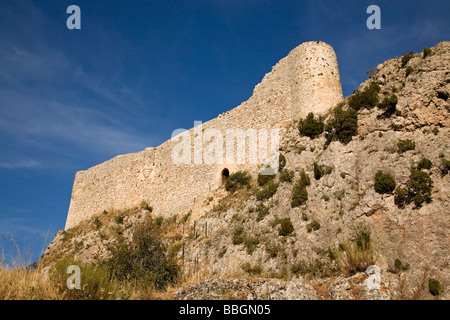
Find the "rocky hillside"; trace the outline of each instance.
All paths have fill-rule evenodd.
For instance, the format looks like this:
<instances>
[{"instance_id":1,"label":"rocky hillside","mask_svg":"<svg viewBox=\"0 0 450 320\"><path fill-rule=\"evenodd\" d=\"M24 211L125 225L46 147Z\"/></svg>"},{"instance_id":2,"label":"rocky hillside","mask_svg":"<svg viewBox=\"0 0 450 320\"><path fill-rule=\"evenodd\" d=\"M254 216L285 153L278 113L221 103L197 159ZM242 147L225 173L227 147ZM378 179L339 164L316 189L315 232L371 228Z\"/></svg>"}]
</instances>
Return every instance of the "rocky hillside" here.
<instances>
[{"instance_id":1,"label":"rocky hillside","mask_svg":"<svg viewBox=\"0 0 450 320\"><path fill-rule=\"evenodd\" d=\"M208 212L201 216L185 211L168 220L152 216L152 204L143 203L141 207L119 212L111 210L73 229L59 232L47 250L40 263L46 267L63 256L74 255L86 262L97 262L107 259L112 253L107 249L120 241L131 242L136 225L149 218L160 230L160 235L170 254L175 257L187 282L196 283L179 289L173 299L237 298L326 299L413 299L449 298L450 272L449 264L450 168L450 42L442 42L435 47L420 53L409 53L381 64L354 93L322 119L313 115L292 124L282 139L280 162L283 169L272 179L252 175L250 181L227 191L225 187L214 192L202 206ZM432 295L429 286L439 282L439 294Z\"/></svg>"}]
</instances>

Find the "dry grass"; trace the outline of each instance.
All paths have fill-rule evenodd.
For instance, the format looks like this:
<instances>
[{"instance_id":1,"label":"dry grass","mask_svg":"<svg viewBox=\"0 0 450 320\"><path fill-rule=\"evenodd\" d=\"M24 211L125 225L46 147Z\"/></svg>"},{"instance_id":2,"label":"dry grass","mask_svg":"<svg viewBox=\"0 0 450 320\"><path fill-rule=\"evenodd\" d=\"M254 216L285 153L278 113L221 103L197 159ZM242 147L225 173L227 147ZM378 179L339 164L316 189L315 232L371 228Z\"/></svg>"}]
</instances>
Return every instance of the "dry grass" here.
<instances>
[{"instance_id":1,"label":"dry grass","mask_svg":"<svg viewBox=\"0 0 450 320\"><path fill-rule=\"evenodd\" d=\"M371 265L376 264L376 254L374 250L370 244L363 244L361 249L361 246L354 242L350 242L348 243L342 244L340 249L336 251L337 261L341 268L341 270L349 276L351 276L359 272L363 272Z\"/></svg>"},{"instance_id":2,"label":"dry grass","mask_svg":"<svg viewBox=\"0 0 450 320\"><path fill-rule=\"evenodd\" d=\"M59 295L54 284L47 280L43 274L39 271L30 271L26 269L17 269L11 270L0 267L0 300L51 300L58 299Z\"/></svg>"},{"instance_id":3,"label":"dry grass","mask_svg":"<svg viewBox=\"0 0 450 320\"><path fill-rule=\"evenodd\" d=\"M92 290L69 290L63 287L56 281L46 276L42 270L10 269L0 268L0 300L84 300L95 299L96 296L91 296ZM119 282L113 280L108 287L114 289L108 297L104 296L103 299L108 299L113 300L117 299L136 300L158 300L171 299L171 297L178 287L170 287L165 291L159 291L150 286L145 286L131 282ZM98 292L103 293L103 288L98 288Z\"/></svg>"},{"instance_id":4,"label":"dry grass","mask_svg":"<svg viewBox=\"0 0 450 320\"><path fill-rule=\"evenodd\" d=\"M317 294L318 300L331 300L331 298L329 292L329 287L331 283L336 279L334 278L335 277L324 280L320 279L321 280L314 279L316 280L312 280L309 284L315 289Z\"/></svg>"},{"instance_id":5,"label":"dry grass","mask_svg":"<svg viewBox=\"0 0 450 320\"><path fill-rule=\"evenodd\" d=\"M407 300L408 298L408 285L406 279L406 275L402 272L401 272L397 274L398 278L399 287L398 292L398 299L401 300Z\"/></svg>"}]
</instances>

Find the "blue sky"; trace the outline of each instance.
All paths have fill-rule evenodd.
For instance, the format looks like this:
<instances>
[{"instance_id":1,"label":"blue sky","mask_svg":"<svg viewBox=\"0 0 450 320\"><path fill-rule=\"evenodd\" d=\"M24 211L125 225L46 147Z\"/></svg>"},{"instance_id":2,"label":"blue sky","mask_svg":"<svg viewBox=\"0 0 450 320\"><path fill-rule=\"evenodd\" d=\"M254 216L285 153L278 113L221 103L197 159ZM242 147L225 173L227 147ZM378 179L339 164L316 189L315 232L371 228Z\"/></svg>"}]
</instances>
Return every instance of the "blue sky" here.
<instances>
[{"instance_id":1,"label":"blue sky","mask_svg":"<svg viewBox=\"0 0 450 320\"><path fill-rule=\"evenodd\" d=\"M247 100L264 75L293 48L305 41L322 40L332 45L337 53L344 93L349 96L367 76L364 71L388 59L400 56L407 51L418 52L450 38L450 1L361 1L207 0L171 1L57 0L35 1L8 0L0 3L0 236L11 232L18 237L49 233L51 237L64 226L75 173L105 161L119 154L139 151L149 146L156 146L169 139L174 129L192 127L195 120L207 121ZM366 29L366 9L371 3L381 7L381 30ZM73 3L81 8L81 30L67 30L67 7Z\"/></svg>"}]
</instances>

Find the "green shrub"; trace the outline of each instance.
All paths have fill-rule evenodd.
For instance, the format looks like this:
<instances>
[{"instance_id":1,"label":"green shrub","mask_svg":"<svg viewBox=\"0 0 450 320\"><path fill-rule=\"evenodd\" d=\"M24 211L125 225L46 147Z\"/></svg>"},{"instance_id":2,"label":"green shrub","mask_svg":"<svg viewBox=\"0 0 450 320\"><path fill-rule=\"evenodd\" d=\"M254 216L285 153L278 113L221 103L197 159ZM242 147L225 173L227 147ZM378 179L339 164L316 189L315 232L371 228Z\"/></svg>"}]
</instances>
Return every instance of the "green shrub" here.
<instances>
[{"instance_id":1,"label":"green shrub","mask_svg":"<svg viewBox=\"0 0 450 320\"><path fill-rule=\"evenodd\" d=\"M400 208L402 208L406 205L410 203L410 197L408 192L405 188L399 187L398 186L394 193L394 201L396 205Z\"/></svg>"},{"instance_id":2,"label":"green shrub","mask_svg":"<svg viewBox=\"0 0 450 320\"><path fill-rule=\"evenodd\" d=\"M97 217L93 219L93 223L97 231L100 227L101 227L102 223L100 219Z\"/></svg>"},{"instance_id":3,"label":"green shrub","mask_svg":"<svg viewBox=\"0 0 450 320\"><path fill-rule=\"evenodd\" d=\"M382 115L382 117L389 117L393 114L394 114L396 110L396 106L398 102L398 97L394 94L393 94L389 97L385 97L383 101L378 105L378 107L385 110L385 111ZM380 131L381 136L379 137L382 137L382 133Z\"/></svg>"},{"instance_id":4,"label":"green shrub","mask_svg":"<svg viewBox=\"0 0 450 320\"><path fill-rule=\"evenodd\" d=\"M401 66L402 68L406 66L409 61L413 58L414 53L412 52L407 52L409 53L405 53L402 58L401 62Z\"/></svg>"},{"instance_id":5,"label":"green shrub","mask_svg":"<svg viewBox=\"0 0 450 320\"><path fill-rule=\"evenodd\" d=\"M341 106L337 106L333 111L331 118L328 121L325 128L326 132L327 141L328 145L331 141L339 141L344 144L349 143L352 139L352 137L356 135L358 130L358 116L357 111L353 108L349 108L345 111Z\"/></svg>"},{"instance_id":6,"label":"green shrub","mask_svg":"<svg viewBox=\"0 0 450 320\"><path fill-rule=\"evenodd\" d=\"M181 220L181 223L185 224L189 219L192 214L192 210L191 210L183 216Z\"/></svg>"},{"instance_id":7,"label":"green shrub","mask_svg":"<svg viewBox=\"0 0 450 320\"><path fill-rule=\"evenodd\" d=\"M253 254L253 253L260 242L259 238L256 236L252 236L248 237L245 237L244 242L247 252L249 255Z\"/></svg>"},{"instance_id":8,"label":"green shrub","mask_svg":"<svg viewBox=\"0 0 450 320\"><path fill-rule=\"evenodd\" d=\"M225 188L227 191L234 192L238 189L244 187L249 186L250 184L251 177L247 172L243 171L239 171L230 175L226 181Z\"/></svg>"},{"instance_id":9,"label":"green shrub","mask_svg":"<svg viewBox=\"0 0 450 320\"><path fill-rule=\"evenodd\" d=\"M434 135L438 135L439 133L439 129L440 128L436 127L435 128L434 127L432 131Z\"/></svg>"},{"instance_id":10,"label":"green shrub","mask_svg":"<svg viewBox=\"0 0 450 320\"><path fill-rule=\"evenodd\" d=\"M399 273L399 272L408 270L410 268L410 264L409 263L403 264L403 262L401 260L397 258L394 262L394 273Z\"/></svg>"},{"instance_id":11,"label":"green shrub","mask_svg":"<svg viewBox=\"0 0 450 320\"><path fill-rule=\"evenodd\" d=\"M432 201L431 194L433 182L429 174L421 170L411 169L410 178L406 184L406 188L397 188L395 192L395 203L400 209L409 203L414 202L416 208L420 208L424 203L429 203Z\"/></svg>"},{"instance_id":12,"label":"green shrub","mask_svg":"<svg viewBox=\"0 0 450 320\"><path fill-rule=\"evenodd\" d=\"M280 220L279 219L280 226L278 231L280 236L287 236L294 232L294 228L290 218L285 218Z\"/></svg>"},{"instance_id":13,"label":"green shrub","mask_svg":"<svg viewBox=\"0 0 450 320\"><path fill-rule=\"evenodd\" d=\"M323 133L324 128L324 124L323 119L319 116L316 120L312 112L308 114L308 115L305 119L301 120L300 120L298 128L299 130L300 135L305 136L307 136L313 139L319 136Z\"/></svg>"},{"instance_id":14,"label":"green shrub","mask_svg":"<svg viewBox=\"0 0 450 320\"><path fill-rule=\"evenodd\" d=\"M250 263L245 263L241 265L241 268L246 272L252 275L259 275L261 274L263 270L261 266L259 265L252 266Z\"/></svg>"},{"instance_id":15,"label":"green shrub","mask_svg":"<svg viewBox=\"0 0 450 320\"><path fill-rule=\"evenodd\" d=\"M119 215L115 217L115 222L118 224L123 224L124 219L124 215L122 214Z\"/></svg>"},{"instance_id":16,"label":"green shrub","mask_svg":"<svg viewBox=\"0 0 450 320\"><path fill-rule=\"evenodd\" d=\"M261 203L258 203L256 210L257 214L256 221L261 221L263 218L269 214L269 208L265 206Z\"/></svg>"},{"instance_id":17,"label":"green shrub","mask_svg":"<svg viewBox=\"0 0 450 320\"><path fill-rule=\"evenodd\" d=\"M419 170L412 169L411 171L410 178L406 185L406 188L408 191L410 199L415 203L416 207L421 207L424 202L429 203L431 202L431 194L433 182L429 174L423 171Z\"/></svg>"},{"instance_id":18,"label":"green shrub","mask_svg":"<svg viewBox=\"0 0 450 320\"><path fill-rule=\"evenodd\" d=\"M243 244L246 248L248 254L252 254L260 242L259 238L256 236L247 236L244 232L244 227L242 226L238 226L234 231L232 241L233 245L239 245Z\"/></svg>"},{"instance_id":19,"label":"green shrub","mask_svg":"<svg viewBox=\"0 0 450 320\"><path fill-rule=\"evenodd\" d=\"M227 252L227 248L225 247L223 247L221 251L218 253L218 257L220 258L224 258L223 257L226 253Z\"/></svg>"},{"instance_id":20,"label":"green shrub","mask_svg":"<svg viewBox=\"0 0 450 320\"><path fill-rule=\"evenodd\" d=\"M349 241L351 242L340 243L337 248L334 252L336 257L336 261L342 271L348 275L353 275L359 272L364 272L370 265L374 265L376 261L376 254L369 242L361 245L353 241Z\"/></svg>"},{"instance_id":21,"label":"green shrub","mask_svg":"<svg viewBox=\"0 0 450 320\"><path fill-rule=\"evenodd\" d=\"M302 212L302 220L306 222L307 221L309 220L308 215L307 216L306 212Z\"/></svg>"},{"instance_id":22,"label":"green shrub","mask_svg":"<svg viewBox=\"0 0 450 320\"><path fill-rule=\"evenodd\" d=\"M410 150L414 150L415 148L415 142L409 139L405 139L407 140L399 140L397 144L398 150L402 153Z\"/></svg>"},{"instance_id":23,"label":"green shrub","mask_svg":"<svg viewBox=\"0 0 450 320\"><path fill-rule=\"evenodd\" d=\"M300 172L300 176L299 183L306 187L310 185L311 184L309 175L303 170Z\"/></svg>"},{"instance_id":24,"label":"green shrub","mask_svg":"<svg viewBox=\"0 0 450 320\"><path fill-rule=\"evenodd\" d=\"M153 207L149 205L150 204L146 201L145 200L141 201L140 207L143 209L144 209L150 212L150 214L153 210Z\"/></svg>"},{"instance_id":25,"label":"green shrub","mask_svg":"<svg viewBox=\"0 0 450 320\"><path fill-rule=\"evenodd\" d=\"M233 245L239 245L244 243L245 238L244 231L244 227L242 226L238 226L234 231L232 241Z\"/></svg>"},{"instance_id":26,"label":"green shrub","mask_svg":"<svg viewBox=\"0 0 450 320\"><path fill-rule=\"evenodd\" d=\"M164 221L164 218L161 216L156 217L153 221L153 224L160 227L160 225L161 227Z\"/></svg>"},{"instance_id":27,"label":"green shrub","mask_svg":"<svg viewBox=\"0 0 450 320\"><path fill-rule=\"evenodd\" d=\"M313 221L307 225L307 232L310 233L310 232L319 230L321 226L319 222L315 220L311 220Z\"/></svg>"},{"instance_id":28,"label":"green shrub","mask_svg":"<svg viewBox=\"0 0 450 320\"><path fill-rule=\"evenodd\" d=\"M294 172L286 169L284 169L280 174L280 181L283 182L292 182L293 176L294 178Z\"/></svg>"},{"instance_id":29,"label":"green shrub","mask_svg":"<svg viewBox=\"0 0 450 320\"><path fill-rule=\"evenodd\" d=\"M316 180L320 180L323 176L331 173L333 169L333 167L328 166L324 165L320 165L315 162L314 161L313 166L314 177Z\"/></svg>"},{"instance_id":30,"label":"green shrub","mask_svg":"<svg viewBox=\"0 0 450 320\"><path fill-rule=\"evenodd\" d=\"M266 184L266 185L262 187L262 189L257 192L256 197L258 201L259 201L271 198L277 191L278 187L278 184L273 182L274 181L271 181Z\"/></svg>"},{"instance_id":31,"label":"green shrub","mask_svg":"<svg viewBox=\"0 0 450 320\"><path fill-rule=\"evenodd\" d=\"M422 158L420 162L418 164L417 169L419 170L426 169L430 169L432 168L432 164L431 160L430 160L426 158Z\"/></svg>"},{"instance_id":32,"label":"green shrub","mask_svg":"<svg viewBox=\"0 0 450 320\"><path fill-rule=\"evenodd\" d=\"M423 51L423 58L425 58L431 54L432 53L432 49L425 47Z\"/></svg>"},{"instance_id":33,"label":"green shrub","mask_svg":"<svg viewBox=\"0 0 450 320\"><path fill-rule=\"evenodd\" d=\"M300 261L295 263L291 266L290 270L293 274L298 275L304 276L309 275L313 277L318 276L322 276L320 277L326 276L327 271L332 271L330 270L326 270L326 266L324 262L319 259L314 259L316 260L308 262L302 261Z\"/></svg>"},{"instance_id":34,"label":"green shrub","mask_svg":"<svg viewBox=\"0 0 450 320\"><path fill-rule=\"evenodd\" d=\"M447 175L450 170L450 161L444 158L441 159L442 163L441 172L443 176Z\"/></svg>"},{"instance_id":35,"label":"green shrub","mask_svg":"<svg viewBox=\"0 0 450 320\"><path fill-rule=\"evenodd\" d=\"M413 68L410 66L409 65L406 69L405 74L407 78L412 72L414 72L414 68Z\"/></svg>"},{"instance_id":36,"label":"green shrub","mask_svg":"<svg viewBox=\"0 0 450 320\"><path fill-rule=\"evenodd\" d=\"M434 296L436 296L440 294L441 286L440 282L437 279L431 278L429 280L429 292Z\"/></svg>"},{"instance_id":37,"label":"green shrub","mask_svg":"<svg viewBox=\"0 0 450 320\"><path fill-rule=\"evenodd\" d=\"M313 164L313 168L314 178L317 180L319 180L323 175L321 168L320 164L319 166L315 161Z\"/></svg>"},{"instance_id":38,"label":"green shrub","mask_svg":"<svg viewBox=\"0 0 450 320\"><path fill-rule=\"evenodd\" d=\"M275 177L275 175L264 175L260 173L258 175L257 181L259 186L263 186L267 184L269 181L273 181Z\"/></svg>"},{"instance_id":39,"label":"green shrub","mask_svg":"<svg viewBox=\"0 0 450 320\"><path fill-rule=\"evenodd\" d=\"M273 243L268 243L270 244L266 245L266 251L269 255L270 258L276 258L279 254L280 250L280 246L277 245Z\"/></svg>"},{"instance_id":40,"label":"green shrub","mask_svg":"<svg viewBox=\"0 0 450 320\"><path fill-rule=\"evenodd\" d=\"M132 280L143 283L152 283L158 289L162 289L170 284L174 284L177 280L180 272L180 268L177 264L174 258L168 255L166 247L160 240L158 236L158 232L152 223L146 222L136 228L133 234L133 241L129 244L123 242L112 245L109 249L111 252L111 257L105 263L109 270L111 278L121 280Z\"/></svg>"},{"instance_id":41,"label":"green shrub","mask_svg":"<svg viewBox=\"0 0 450 320\"><path fill-rule=\"evenodd\" d=\"M382 172L384 171L379 170L375 175L375 182L374 187L376 192L380 194L392 193L395 189L396 185L395 180L390 174L384 173Z\"/></svg>"},{"instance_id":42,"label":"green shrub","mask_svg":"<svg viewBox=\"0 0 450 320\"><path fill-rule=\"evenodd\" d=\"M54 266L50 270L50 280L56 284L58 291L62 293L64 299L75 300L100 300L113 299L117 287L115 282L111 281L109 271L107 267L103 265L96 265L92 263L85 264L78 260L73 258L64 258L55 262ZM69 276L67 273L68 266L78 266L80 269L80 289L73 289L71 290L67 288L67 281Z\"/></svg>"},{"instance_id":43,"label":"green shrub","mask_svg":"<svg viewBox=\"0 0 450 320\"><path fill-rule=\"evenodd\" d=\"M306 275L307 273L307 265L304 261L300 261L293 264L290 269L293 274L300 275Z\"/></svg>"},{"instance_id":44,"label":"green shrub","mask_svg":"<svg viewBox=\"0 0 450 320\"><path fill-rule=\"evenodd\" d=\"M378 104L379 100L378 94L381 89L379 85L375 82L371 82L369 86L362 91L356 91L349 99L348 103L351 108L357 111L361 109L370 109L374 107Z\"/></svg>"},{"instance_id":45,"label":"green shrub","mask_svg":"<svg viewBox=\"0 0 450 320\"><path fill-rule=\"evenodd\" d=\"M292 198L291 203L291 207L293 208L298 207L304 204L305 204L308 199L308 194L306 188L303 186L295 186L293 190Z\"/></svg>"},{"instance_id":46,"label":"green shrub","mask_svg":"<svg viewBox=\"0 0 450 320\"><path fill-rule=\"evenodd\" d=\"M306 188L306 187L310 185L310 179L308 175L303 171L300 174L300 178L296 183L294 186L291 201L291 206L292 208L297 207L304 204L308 199L308 194Z\"/></svg>"},{"instance_id":47,"label":"green shrub","mask_svg":"<svg viewBox=\"0 0 450 320\"><path fill-rule=\"evenodd\" d=\"M285 156L281 153L279 155L279 166L278 171L281 172L282 172L282 171L286 165L286 163L287 161Z\"/></svg>"}]
</instances>

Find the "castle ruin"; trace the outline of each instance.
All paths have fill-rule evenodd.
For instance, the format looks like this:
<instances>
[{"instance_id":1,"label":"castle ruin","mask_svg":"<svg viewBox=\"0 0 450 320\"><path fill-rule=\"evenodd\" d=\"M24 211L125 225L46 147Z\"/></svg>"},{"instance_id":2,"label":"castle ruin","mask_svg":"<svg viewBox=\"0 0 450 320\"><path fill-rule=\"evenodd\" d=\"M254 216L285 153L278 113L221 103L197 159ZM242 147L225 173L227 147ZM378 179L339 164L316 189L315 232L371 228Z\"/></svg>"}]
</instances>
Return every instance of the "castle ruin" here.
<instances>
[{"instance_id":1,"label":"castle ruin","mask_svg":"<svg viewBox=\"0 0 450 320\"><path fill-rule=\"evenodd\" d=\"M172 160L172 153L177 141L173 138L154 148L148 148L143 151L125 155L121 155L87 170L76 173L65 229L69 229L84 221L106 210L115 209L124 209L139 205L144 200L153 206L154 214L166 217L186 213L197 203L202 203L210 193L219 188L231 173L241 170L245 170L254 173L261 168L261 163L246 163L227 162L212 164L185 163L175 164ZM286 57L279 61L255 88L252 96L239 106L201 125L201 130L196 126L185 133L193 137L205 130L212 129L219 130L224 136L227 129L234 128L241 130L270 130L276 128L282 131L291 124L293 120L305 117L308 113L323 114L343 100L342 89L336 55L332 47L324 42L313 41L304 43L292 50ZM236 154L240 152L248 155L248 150L236 150ZM208 144L200 141L203 148Z\"/></svg>"}]
</instances>

